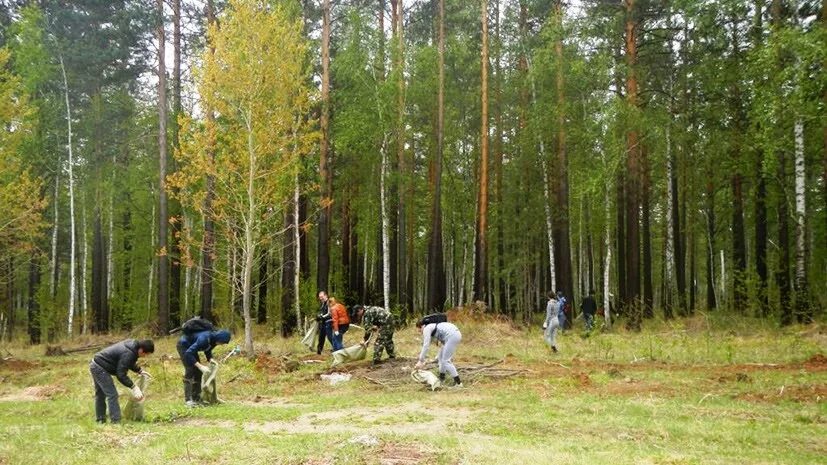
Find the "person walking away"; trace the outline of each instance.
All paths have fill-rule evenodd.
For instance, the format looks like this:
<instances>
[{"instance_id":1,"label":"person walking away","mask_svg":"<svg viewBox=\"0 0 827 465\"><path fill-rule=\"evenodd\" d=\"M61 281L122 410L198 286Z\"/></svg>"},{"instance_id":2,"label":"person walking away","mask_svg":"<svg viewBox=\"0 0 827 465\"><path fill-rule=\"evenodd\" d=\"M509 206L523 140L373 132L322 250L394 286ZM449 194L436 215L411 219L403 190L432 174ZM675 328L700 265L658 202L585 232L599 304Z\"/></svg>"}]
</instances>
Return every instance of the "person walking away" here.
<instances>
[{"instance_id":1,"label":"person walking away","mask_svg":"<svg viewBox=\"0 0 827 465\"><path fill-rule=\"evenodd\" d=\"M562 290L557 290L557 295L556 293L559 308L558 311L559 325L560 331L566 328L567 318L566 311L565 313L567 301Z\"/></svg>"},{"instance_id":2,"label":"person walking away","mask_svg":"<svg viewBox=\"0 0 827 465\"><path fill-rule=\"evenodd\" d=\"M417 369L424 367L427 354L431 341L434 340L442 344L437 356L440 381L445 381L446 373L453 378L456 387L462 387L461 381L452 359L462 338L460 330L452 323L446 322L423 324L423 320L417 321L417 328L421 328L423 339L423 346L417 363L415 367Z\"/></svg>"},{"instance_id":3,"label":"person walking away","mask_svg":"<svg viewBox=\"0 0 827 465\"><path fill-rule=\"evenodd\" d=\"M106 423L106 416L107 404L108 404L110 423L117 424L121 419L121 411L118 400L118 392L111 376L116 377L120 383L131 390L134 398L141 402L144 397L140 388L126 375L129 370L142 376L150 377L149 373L136 364L138 359L154 352L154 344L152 340L142 340L128 339L112 345L95 354L89 366L95 392L95 414L97 423Z\"/></svg>"},{"instance_id":4,"label":"person walking away","mask_svg":"<svg viewBox=\"0 0 827 465\"><path fill-rule=\"evenodd\" d=\"M189 335L185 334L178 341L177 348L184 370L184 393L186 406L193 407L201 403L201 394L202 374L209 371L209 367L201 363L199 352L203 352L207 363L218 363L213 359L212 350L218 345L227 344L231 339L231 333L225 329L210 331L203 331Z\"/></svg>"},{"instance_id":5,"label":"person walking away","mask_svg":"<svg viewBox=\"0 0 827 465\"><path fill-rule=\"evenodd\" d=\"M560 305L553 292L549 292L546 310L546 317L543 325L544 333L544 339L554 353L558 353L556 337L560 326L559 313Z\"/></svg>"},{"instance_id":6,"label":"person walking away","mask_svg":"<svg viewBox=\"0 0 827 465\"><path fill-rule=\"evenodd\" d=\"M593 326L594 318L597 311L597 306L596 302L594 298L594 291L590 289L587 295L583 300L581 304L581 310L583 313L583 315L586 333L591 333Z\"/></svg>"},{"instance_id":7,"label":"person walking away","mask_svg":"<svg viewBox=\"0 0 827 465\"><path fill-rule=\"evenodd\" d=\"M380 362L383 351L387 351L388 359L395 359L395 348L393 338L395 329L393 316L391 312L382 307L374 306L365 307L358 305L354 313L354 319L356 323L361 322L365 329L365 335L362 343L365 347L372 334L378 332L378 336L374 344L374 351L372 365L376 365Z\"/></svg>"},{"instance_id":8,"label":"person walking away","mask_svg":"<svg viewBox=\"0 0 827 465\"><path fill-rule=\"evenodd\" d=\"M332 324L329 308L329 298L326 291L319 291L317 296L320 303L320 307L317 314L316 320L319 326L318 337L317 354L321 355L325 342L325 338L328 333L327 326Z\"/></svg>"},{"instance_id":9,"label":"person walking away","mask_svg":"<svg viewBox=\"0 0 827 465\"><path fill-rule=\"evenodd\" d=\"M329 300L330 313L331 317L331 323L328 327L330 332L329 335L334 352L344 348L343 341L343 337L349 328L350 322L350 318L347 310L345 306L332 296Z\"/></svg>"}]
</instances>

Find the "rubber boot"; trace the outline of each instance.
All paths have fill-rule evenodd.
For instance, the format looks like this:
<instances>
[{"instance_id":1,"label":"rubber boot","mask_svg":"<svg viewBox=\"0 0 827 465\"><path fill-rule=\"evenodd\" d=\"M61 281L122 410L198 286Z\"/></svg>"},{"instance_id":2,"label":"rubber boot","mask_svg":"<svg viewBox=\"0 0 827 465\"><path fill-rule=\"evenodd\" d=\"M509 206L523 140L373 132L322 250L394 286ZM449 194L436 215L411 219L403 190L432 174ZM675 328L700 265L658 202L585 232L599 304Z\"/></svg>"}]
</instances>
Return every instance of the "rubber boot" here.
<instances>
[{"instance_id":1,"label":"rubber boot","mask_svg":"<svg viewBox=\"0 0 827 465\"><path fill-rule=\"evenodd\" d=\"M194 380L185 378L183 383L184 387L185 405L188 407L194 407L198 405L193 399L193 392Z\"/></svg>"}]
</instances>

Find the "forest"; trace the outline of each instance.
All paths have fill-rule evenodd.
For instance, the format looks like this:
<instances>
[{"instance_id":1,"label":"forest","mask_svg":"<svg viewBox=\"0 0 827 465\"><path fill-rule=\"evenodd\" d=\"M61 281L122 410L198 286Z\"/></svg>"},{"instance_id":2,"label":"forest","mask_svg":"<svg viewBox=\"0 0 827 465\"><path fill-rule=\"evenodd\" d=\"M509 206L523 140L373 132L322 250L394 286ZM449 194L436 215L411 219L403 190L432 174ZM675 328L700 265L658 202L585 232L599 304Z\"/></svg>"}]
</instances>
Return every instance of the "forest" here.
<instances>
[{"instance_id":1,"label":"forest","mask_svg":"<svg viewBox=\"0 0 827 465\"><path fill-rule=\"evenodd\" d=\"M316 292L323 289L348 304L382 305L403 320L476 302L488 312L526 325L544 311L547 291L563 290L575 319L583 296L593 290L606 332L617 326L635 332L649 321L688 317L698 312L755 318L781 326L818 320L827 302L827 2L811 0L336 0L3 0L0 13L0 336L33 344L139 328L161 335L195 314L246 331L245 349L252 354L255 325L284 336L298 334L317 309Z\"/></svg>"}]
</instances>

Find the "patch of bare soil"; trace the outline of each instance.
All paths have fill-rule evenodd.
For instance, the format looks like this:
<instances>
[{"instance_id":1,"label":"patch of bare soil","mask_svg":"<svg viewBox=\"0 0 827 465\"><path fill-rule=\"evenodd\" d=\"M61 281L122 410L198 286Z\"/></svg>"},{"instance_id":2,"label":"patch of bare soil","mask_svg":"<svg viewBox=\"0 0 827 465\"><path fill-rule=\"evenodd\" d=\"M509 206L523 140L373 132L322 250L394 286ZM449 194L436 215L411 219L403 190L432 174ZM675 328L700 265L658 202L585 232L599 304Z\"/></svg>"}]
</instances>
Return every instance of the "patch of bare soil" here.
<instances>
[{"instance_id":1,"label":"patch of bare soil","mask_svg":"<svg viewBox=\"0 0 827 465\"><path fill-rule=\"evenodd\" d=\"M65 388L55 385L47 385L43 386L33 386L27 387L18 392L0 396L0 401L6 402L29 401L44 401L66 392Z\"/></svg>"},{"instance_id":2,"label":"patch of bare soil","mask_svg":"<svg viewBox=\"0 0 827 465\"><path fill-rule=\"evenodd\" d=\"M614 382L599 388L599 392L613 396L635 396L652 394L667 395L675 392L674 388L660 383L637 380L628 377L621 381Z\"/></svg>"},{"instance_id":3,"label":"patch of bare soil","mask_svg":"<svg viewBox=\"0 0 827 465\"><path fill-rule=\"evenodd\" d=\"M777 390L750 392L740 394L735 397L736 399L759 403L775 403L782 400L804 403L823 403L827 398L827 384L814 384L810 385L800 385L787 387L783 386Z\"/></svg>"},{"instance_id":4,"label":"patch of bare soil","mask_svg":"<svg viewBox=\"0 0 827 465\"><path fill-rule=\"evenodd\" d=\"M378 463L381 465L403 465L426 464L433 463L434 459L434 454L415 445L407 444L389 443L385 443L380 450L378 454Z\"/></svg>"},{"instance_id":5,"label":"patch of bare soil","mask_svg":"<svg viewBox=\"0 0 827 465\"><path fill-rule=\"evenodd\" d=\"M256 357L255 364L255 368L259 371L269 374L288 373L297 370L299 367L299 362L285 355L276 357L266 353L261 353Z\"/></svg>"},{"instance_id":6,"label":"patch of bare soil","mask_svg":"<svg viewBox=\"0 0 827 465\"><path fill-rule=\"evenodd\" d=\"M4 371L21 372L33 370L42 366L41 362L17 359L12 357L8 357L6 358L0 359L0 371Z\"/></svg>"},{"instance_id":7,"label":"patch of bare soil","mask_svg":"<svg viewBox=\"0 0 827 465\"><path fill-rule=\"evenodd\" d=\"M806 361L803 363L804 367L812 371L816 371L827 370L827 357L823 354L819 353L812 356Z\"/></svg>"}]
</instances>

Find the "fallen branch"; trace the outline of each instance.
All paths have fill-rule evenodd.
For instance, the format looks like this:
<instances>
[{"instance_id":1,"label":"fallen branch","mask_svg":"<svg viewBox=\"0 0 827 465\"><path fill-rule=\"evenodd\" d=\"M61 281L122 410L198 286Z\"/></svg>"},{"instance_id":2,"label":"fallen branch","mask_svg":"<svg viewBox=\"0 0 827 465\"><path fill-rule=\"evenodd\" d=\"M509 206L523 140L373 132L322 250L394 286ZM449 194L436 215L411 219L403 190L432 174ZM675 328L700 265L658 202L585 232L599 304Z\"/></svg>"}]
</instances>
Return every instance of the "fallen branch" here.
<instances>
[{"instance_id":1,"label":"fallen branch","mask_svg":"<svg viewBox=\"0 0 827 465\"><path fill-rule=\"evenodd\" d=\"M78 353L96 350L106 347L115 343L113 342L106 342L102 343L92 344L75 348L67 349L63 349L60 345L55 346L47 345L45 355L48 356L63 356L68 355L74 353Z\"/></svg>"}]
</instances>

